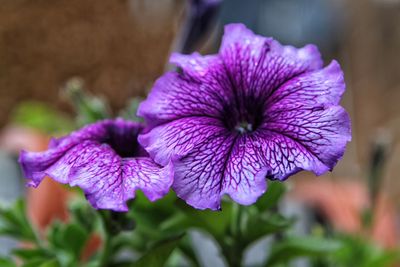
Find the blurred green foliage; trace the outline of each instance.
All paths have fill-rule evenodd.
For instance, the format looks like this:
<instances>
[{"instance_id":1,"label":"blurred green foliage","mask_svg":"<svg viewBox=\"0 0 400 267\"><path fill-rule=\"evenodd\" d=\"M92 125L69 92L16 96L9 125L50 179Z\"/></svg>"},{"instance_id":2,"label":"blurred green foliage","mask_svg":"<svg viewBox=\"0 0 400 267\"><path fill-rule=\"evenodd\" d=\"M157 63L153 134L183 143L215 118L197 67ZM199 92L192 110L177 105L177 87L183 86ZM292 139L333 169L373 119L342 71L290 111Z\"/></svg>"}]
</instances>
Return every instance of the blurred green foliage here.
<instances>
[{"instance_id":1,"label":"blurred green foliage","mask_svg":"<svg viewBox=\"0 0 400 267\"><path fill-rule=\"evenodd\" d=\"M76 117L74 118L55 109L46 103L33 101L26 101L22 102L13 110L10 121L16 124L39 130L50 135L59 135L68 133L87 124L93 123L99 120L107 119L112 117L109 105L105 99L101 97L93 95L84 90L84 84L82 80L78 78L71 78L66 84L63 93L74 109L76 113ZM127 101L127 106L117 113L119 117L132 121L143 122L141 118L137 117L136 112L141 100L140 98L132 98Z\"/></svg>"},{"instance_id":2,"label":"blurred green foliage","mask_svg":"<svg viewBox=\"0 0 400 267\"><path fill-rule=\"evenodd\" d=\"M74 121L64 114L59 112L48 105L38 102L30 101L28 102L23 102L15 108L11 116L11 121L20 125L40 130L45 133L52 134L56 134L65 133L70 131L74 129Z\"/></svg>"},{"instance_id":3,"label":"blurred green foliage","mask_svg":"<svg viewBox=\"0 0 400 267\"><path fill-rule=\"evenodd\" d=\"M23 263L22 266L49 266L72 267L87 266L92 267L181 266L182 262L195 267L201 266L199 256L188 232L191 228L199 230L218 244L223 258L228 266L242 266L244 253L248 247L264 237L271 236L274 241L265 253L268 257L262 266L274 267L291 266L296 259L306 259L310 267L381 267L390 266L399 259L398 253L380 248L360 237L338 234L327 236L323 234L304 236L292 236L291 228L295 220L281 215L278 211L278 205L285 191L283 183L270 182L269 194L265 194L255 205L244 207L227 200L223 202L222 211L218 212L197 210L188 206L171 192L164 199L154 202L148 201L141 192L129 205L131 210L127 213L117 213L109 211L95 211L80 194L69 203L70 217L68 222L54 221L48 228L45 236L41 237L38 232L30 223L26 216L24 201L20 200L10 209L0 209L0 234L29 243L33 246L15 249L11 253L12 258L0 258L0 266L15 266L15 259ZM100 249L87 259L82 258L82 254L88 241L94 234L100 235L103 241Z\"/></svg>"},{"instance_id":4,"label":"blurred green foliage","mask_svg":"<svg viewBox=\"0 0 400 267\"><path fill-rule=\"evenodd\" d=\"M79 127L83 126L87 124L95 122L102 119L110 118L111 114L109 106L107 102L104 98L97 96L92 95L84 90L84 83L82 79L78 78L71 78L66 84L63 91L66 96L71 103L76 112L77 116L76 120Z\"/></svg>"}]
</instances>

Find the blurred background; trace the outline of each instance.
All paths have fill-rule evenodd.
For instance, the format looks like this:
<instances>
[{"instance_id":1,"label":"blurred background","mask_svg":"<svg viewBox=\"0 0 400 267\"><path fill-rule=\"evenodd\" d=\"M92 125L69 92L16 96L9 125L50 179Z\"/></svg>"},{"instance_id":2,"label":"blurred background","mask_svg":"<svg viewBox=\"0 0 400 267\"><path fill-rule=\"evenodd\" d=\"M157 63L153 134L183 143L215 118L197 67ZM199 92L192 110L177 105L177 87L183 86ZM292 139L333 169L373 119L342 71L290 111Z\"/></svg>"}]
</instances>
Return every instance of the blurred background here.
<instances>
[{"instance_id":1,"label":"blurred background","mask_svg":"<svg viewBox=\"0 0 400 267\"><path fill-rule=\"evenodd\" d=\"M326 64L336 58L344 70L347 89L342 102L352 118L353 141L348 145L345 156L332 173L318 179L304 172L289 180L296 185L292 198L300 199L336 228L345 231L360 231L362 209L372 205L378 216L369 236L383 246L395 246L399 244L400 216L400 0L206 0L118 0L110 1L82 0L0 0L0 203L8 203L27 192L16 161L19 149L45 150L50 135L63 133L59 129L69 129L74 113L62 89L71 78L80 77L87 91L108 100L109 109L114 112L129 105L131 97L145 97L155 79L170 67L167 61L171 51L190 53L197 50L203 53L216 53L224 24L232 22L242 22L257 33L273 37L282 43L300 46L310 43L318 44ZM38 225L44 225L55 215L65 217L64 210L48 199L63 199L63 190L48 181L39 188L43 193L29 193L32 217Z\"/></svg>"}]
</instances>

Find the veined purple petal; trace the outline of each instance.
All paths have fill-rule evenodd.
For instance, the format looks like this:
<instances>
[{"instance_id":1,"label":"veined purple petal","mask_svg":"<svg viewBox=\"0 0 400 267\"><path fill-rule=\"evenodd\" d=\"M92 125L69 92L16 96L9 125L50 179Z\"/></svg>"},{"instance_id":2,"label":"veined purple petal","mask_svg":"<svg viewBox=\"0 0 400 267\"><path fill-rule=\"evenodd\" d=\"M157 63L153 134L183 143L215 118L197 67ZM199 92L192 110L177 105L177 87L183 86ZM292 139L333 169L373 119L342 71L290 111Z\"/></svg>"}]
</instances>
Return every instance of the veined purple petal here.
<instances>
[{"instance_id":1,"label":"veined purple petal","mask_svg":"<svg viewBox=\"0 0 400 267\"><path fill-rule=\"evenodd\" d=\"M224 193L228 194L234 201L244 205L249 205L255 203L259 196L261 196L267 189L266 177L271 171L269 165L263 164L260 161L260 156L257 145L254 141L251 136L243 135L236 137L235 143L232 149L226 164L226 173L224 177Z\"/></svg>"},{"instance_id":2,"label":"veined purple petal","mask_svg":"<svg viewBox=\"0 0 400 267\"><path fill-rule=\"evenodd\" d=\"M189 55L186 55L178 53L172 53L170 57L170 63L182 68L183 73L189 77L199 82L203 81L203 79L207 79L206 75L216 71L215 67L216 68L223 68L222 62L219 57L215 55L203 56L196 52Z\"/></svg>"},{"instance_id":3,"label":"veined purple petal","mask_svg":"<svg viewBox=\"0 0 400 267\"><path fill-rule=\"evenodd\" d=\"M288 105L289 106L300 102L303 105L313 106L324 105L338 105L340 101L341 97L345 90L345 86L343 73L339 65L336 61L332 61L328 66L322 69L305 73L294 78L283 84L282 86L275 90L267 100L268 106L266 113L274 108L274 104L282 106Z\"/></svg>"},{"instance_id":4,"label":"veined purple petal","mask_svg":"<svg viewBox=\"0 0 400 267\"><path fill-rule=\"evenodd\" d=\"M169 72L165 74L157 80L147 99L140 104L138 111L139 116L144 117L147 125L153 127L174 120L186 117L220 117L225 107L229 101L231 93L229 88L223 88L224 84L227 84L227 78L223 71L223 66L221 60L214 56L204 58L196 54L189 56L172 56L172 60L183 67L183 73Z\"/></svg>"},{"instance_id":5,"label":"veined purple petal","mask_svg":"<svg viewBox=\"0 0 400 267\"><path fill-rule=\"evenodd\" d=\"M195 147L202 143L217 132L224 130L224 127L218 119L207 117L185 117L187 118L178 119L166 124L155 127L150 133L139 135L139 141L142 146L146 147L148 153L154 161L162 165L167 164L173 156L181 157L184 156Z\"/></svg>"},{"instance_id":6,"label":"veined purple petal","mask_svg":"<svg viewBox=\"0 0 400 267\"><path fill-rule=\"evenodd\" d=\"M338 105L345 88L343 74L338 63L334 61L326 68L322 68L322 61L317 48L311 44L299 49L289 46L283 46L273 39L256 35L239 23L225 26L225 35L218 55L202 56L196 53L189 55L172 54L171 61L180 67L179 71L166 74L158 80L148 98L139 109L139 115L143 116L150 127L147 132L139 137L140 142L156 162L163 165L173 159L175 172L175 179L173 187L177 194L189 204L200 209L219 209L222 196L227 193L236 202L246 205L253 203L267 189L266 178L284 180L291 175L302 170L312 171L318 175L331 170L342 156L347 142L351 140L350 120L346 112Z\"/></svg>"},{"instance_id":7,"label":"veined purple petal","mask_svg":"<svg viewBox=\"0 0 400 267\"><path fill-rule=\"evenodd\" d=\"M282 145L289 143L296 144L296 148L291 147L280 157L282 160L282 166L287 166L291 163L302 169L312 171L316 174L320 175L333 168L339 159L343 156L346 144L351 140L350 120L346 111L341 106L315 107L304 107L297 105L291 107L285 105L271 110L261 132L272 132L281 139L285 139L285 141L280 140ZM284 179L288 176L277 175L276 179ZM285 170L281 170L283 174L291 168ZM312 165L308 162L312 160ZM296 159L297 154L300 158ZM291 159L286 163L287 159ZM309 165L301 165L303 163Z\"/></svg>"},{"instance_id":8,"label":"veined purple petal","mask_svg":"<svg viewBox=\"0 0 400 267\"><path fill-rule=\"evenodd\" d=\"M29 185L37 187L44 177L48 176L61 183L80 187L93 207L101 209L111 209L117 211L127 211L126 201L135 197L135 191L140 188L151 201L161 198L168 192L173 180L172 164L168 164L164 167L159 166L147 157L142 157L143 153L136 139L143 126L141 124L118 120L106 120L92 124L57 140L52 141L47 151L41 152L21 152L20 162L25 175L30 180Z\"/></svg>"},{"instance_id":9,"label":"veined purple petal","mask_svg":"<svg viewBox=\"0 0 400 267\"><path fill-rule=\"evenodd\" d=\"M259 196L266 191L267 186L265 177L270 172L269 167L259 161L259 147L255 147L252 138L245 136L237 136L229 134L224 131L220 131L203 142L193 149L189 154L174 162L175 172L175 182L173 187L179 197L185 199L187 203L198 209L203 209L208 208L216 210L220 209L220 202L223 195L228 194L232 199L241 204L249 205L255 202Z\"/></svg>"},{"instance_id":10,"label":"veined purple petal","mask_svg":"<svg viewBox=\"0 0 400 267\"><path fill-rule=\"evenodd\" d=\"M224 178L227 161L231 150L236 138L222 131L218 131L193 149L190 153L178 160L174 161L175 177L175 181L173 188L178 196L194 207L200 209L210 208L215 210L220 208L220 203L224 188Z\"/></svg>"},{"instance_id":11,"label":"veined purple petal","mask_svg":"<svg viewBox=\"0 0 400 267\"><path fill-rule=\"evenodd\" d=\"M292 78L305 72L315 70L321 68L323 63L318 49L313 45L308 45L302 48L298 49L291 46L283 46L271 38L266 38L255 34L241 24L230 24L225 27L225 32L219 53L226 67L226 70L231 78L232 88L244 101L249 94L253 98L262 97L264 100L273 90Z\"/></svg>"}]
</instances>

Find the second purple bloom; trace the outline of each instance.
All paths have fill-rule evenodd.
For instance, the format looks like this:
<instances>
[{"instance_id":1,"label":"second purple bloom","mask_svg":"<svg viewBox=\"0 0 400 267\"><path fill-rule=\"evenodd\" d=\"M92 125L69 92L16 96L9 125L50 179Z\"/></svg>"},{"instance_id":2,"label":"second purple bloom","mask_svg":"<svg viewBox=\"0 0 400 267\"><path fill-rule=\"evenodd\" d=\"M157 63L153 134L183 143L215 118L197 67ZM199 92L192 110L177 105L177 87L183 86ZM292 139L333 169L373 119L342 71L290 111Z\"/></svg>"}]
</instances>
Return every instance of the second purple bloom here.
<instances>
[{"instance_id":1,"label":"second purple bloom","mask_svg":"<svg viewBox=\"0 0 400 267\"><path fill-rule=\"evenodd\" d=\"M127 200L135 198L135 191L139 189L153 202L167 194L172 183L173 175L172 166L168 164L163 168L151 160L137 142L137 137L143 128L142 124L121 119L99 121L86 126L59 139L54 139L50 144L48 150L41 152L21 152L20 161L25 177L29 179L29 185L36 187L40 184L44 177L48 176L61 183L80 187L93 207L100 209L110 209L116 211L128 211Z\"/></svg>"}]
</instances>

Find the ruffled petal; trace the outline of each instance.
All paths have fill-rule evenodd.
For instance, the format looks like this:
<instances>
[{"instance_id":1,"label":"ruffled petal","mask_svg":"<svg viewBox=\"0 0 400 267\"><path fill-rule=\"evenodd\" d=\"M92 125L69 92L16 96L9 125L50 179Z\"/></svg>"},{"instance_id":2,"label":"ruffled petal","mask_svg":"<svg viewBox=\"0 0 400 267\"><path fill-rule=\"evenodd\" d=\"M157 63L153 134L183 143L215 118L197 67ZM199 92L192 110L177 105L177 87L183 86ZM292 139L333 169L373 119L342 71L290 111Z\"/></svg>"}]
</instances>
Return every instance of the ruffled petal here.
<instances>
[{"instance_id":1,"label":"ruffled petal","mask_svg":"<svg viewBox=\"0 0 400 267\"><path fill-rule=\"evenodd\" d=\"M75 146L87 140L95 141L100 144L103 142L112 142L120 150L130 149L133 152L143 155L142 147L140 148L135 139L144 127L140 124L135 122L130 122L119 119L113 120L104 120L86 126L65 136L58 138L51 138L49 145L48 150L41 152L31 152L21 151L19 161L25 176L32 180L28 183L33 186L38 186L43 178L41 172L49 167L57 161L62 155Z\"/></svg>"},{"instance_id":2,"label":"ruffled petal","mask_svg":"<svg viewBox=\"0 0 400 267\"><path fill-rule=\"evenodd\" d=\"M267 188L266 177L271 171L269 166L262 164L262 160L260 157L258 144L253 142L251 136L245 135L240 135L236 137L235 143L227 161L224 182L224 188L223 193L229 194L231 198L238 203L245 205L249 205L255 203L258 198L265 192Z\"/></svg>"},{"instance_id":3,"label":"ruffled petal","mask_svg":"<svg viewBox=\"0 0 400 267\"><path fill-rule=\"evenodd\" d=\"M175 159L174 163L175 175L173 188L177 195L184 200L190 205L198 209L211 209L216 210L220 209L220 203L224 188L224 175L228 158L231 150L234 144L235 138L223 131L215 134L197 146L193 148L191 152L184 157L179 159Z\"/></svg>"},{"instance_id":4,"label":"ruffled petal","mask_svg":"<svg viewBox=\"0 0 400 267\"><path fill-rule=\"evenodd\" d=\"M215 72L214 68L222 68L222 63L218 57L219 56L211 55L207 56L203 56L196 52L189 55L186 55L178 53L172 53L169 60L171 64L174 64L179 67L186 76L200 82L207 79L206 74L213 75L212 72Z\"/></svg>"},{"instance_id":5,"label":"ruffled petal","mask_svg":"<svg viewBox=\"0 0 400 267\"><path fill-rule=\"evenodd\" d=\"M225 31L219 54L223 61L229 76L232 83L232 89L236 91L239 99L244 99L250 95L254 100L260 97L265 99L275 90L287 81L303 73L321 68L323 63L319 52L316 46L312 45L308 45L302 48L298 49L291 46L283 46L271 38L266 38L255 34L250 30L241 24L230 24L225 27Z\"/></svg>"},{"instance_id":6,"label":"ruffled petal","mask_svg":"<svg viewBox=\"0 0 400 267\"><path fill-rule=\"evenodd\" d=\"M166 164L166 166L162 168L154 162L154 161L147 157L142 157L144 158L123 159L124 171L125 177L128 177L124 181L124 187L126 192L133 192L138 189L140 189L150 201L154 201L163 197L168 193L173 182L173 165L170 163ZM126 200L134 197L134 194L125 198Z\"/></svg>"},{"instance_id":7,"label":"ruffled petal","mask_svg":"<svg viewBox=\"0 0 400 267\"><path fill-rule=\"evenodd\" d=\"M253 135L249 136L249 140L248 142L251 147L248 152L258 158L257 163L258 164L263 167L266 172L264 177L273 180L285 180L290 176L302 170L309 170L311 171L315 169L321 170L325 173L328 169L323 163L313 156L311 152L304 148L300 143L278 133L270 131L265 131L263 132L258 132Z\"/></svg>"},{"instance_id":8,"label":"ruffled petal","mask_svg":"<svg viewBox=\"0 0 400 267\"><path fill-rule=\"evenodd\" d=\"M120 158L108 145L90 141L85 141L66 152L54 163L39 172L35 172L36 179L41 179L48 176L61 183L67 184L80 187L84 192L93 207L101 209L111 209L117 211L127 211L126 200L134 198L136 189L141 189L149 199L153 201L162 197L167 193L172 183L173 177L171 165L161 168L149 158ZM37 185L36 181L33 185Z\"/></svg>"},{"instance_id":9,"label":"ruffled petal","mask_svg":"<svg viewBox=\"0 0 400 267\"><path fill-rule=\"evenodd\" d=\"M149 132L139 136L139 142L147 151L154 161L162 165L166 164L174 157L183 157L199 144L203 142L208 138L223 130L223 126L219 120L207 117L189 117L176 120L169 123L158 126L154 128Z\"/></svg>"},{"instance_id":10,"label":"ruffled petal","mask_svg":"<svg viewBox=\"0 0 400 267\"><path fill-rule=\"evenodd\" d=\"M149 127L153 127L174 120L187 117L205 117L221 118L224 109L229 102L231 92L229 86L222 64L218 57L214 56L202 57L196 54L186 56L184 55L174 54L171 58L172 61L182 67L182 73L174 72L169 72L165 74L157 80L146 100L141 103L138 110L138 116L143 117Z\"/></svg>"},{"instance_id":11,"label":"ruffled petal","mask_svg":"<svg viewBox=\"0 0 400 267\"><path fill-rule=\"evenodd\" d=\"M278 89L267 99L267 107L266 114L276 105L283 106L289 106L298 103L309 106L334 105L338 105L342 95L345 90L344 76L339 64L335 61L332 61L328 66L320 70L306 73L298 76L290 80L284 84Z\"/></svg>"},{"instance_id":12,"label":"ruffled petal","mask_svg":"<svg viewBox=\"0 0 400 267\"><path fill-rule=\"evenodd\" d=\"M53 149L42 152L31 152L21 151L19 158L19 162L22 168L23 173L25 177L29 179L28 184L30 186L37 187L41 182L44 179L45 175L43 172L45 170L55 163L65 152L69 150L69 147L65 146L57 150Z\"/></svg>"},{"instance_id":13,"label":"ruffled petal","mask_svg":"<svg viewBox=\"0 0 400 267\"><path fill-rule=\"evenodd\" d=\"M281 180L300 170L308 170L320 175L333 168L344 153L346 144L351 140L351 129L349 116L345 110L339 106L335 106L305 107L300 104L289 106L275 106L275 110L270 110L265 123L257 134L263 140L266 145L263 149L267 153L263 155L274 171L271 177Z\"/></svg>"},{"instance_id":14,"label":"ruffled petal","mask_svg":"<svg viewBox=\"0 0 400 267\"><path fill-rule=\"evenodd\" d=\"M216 210L220 209L221 198L227 193L231 198L237 202L244 205L249 205L255 202L259 196L265 192L267 187L265 176L269 173L269 168L259 162L259 156L250 140L245 136L233 135L227 132L221 132L207 139L196 147L186 156L174 162L175 171L175 179L173 187L179 197L183 199L190 205L198 209L211 209Z\"/></svg>"}]
</instances>

